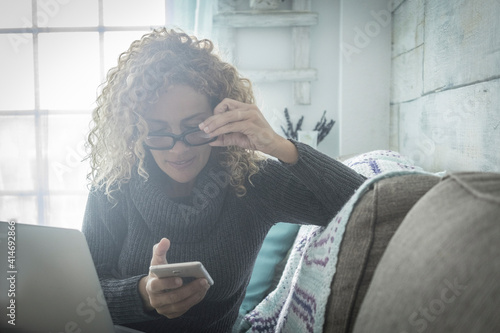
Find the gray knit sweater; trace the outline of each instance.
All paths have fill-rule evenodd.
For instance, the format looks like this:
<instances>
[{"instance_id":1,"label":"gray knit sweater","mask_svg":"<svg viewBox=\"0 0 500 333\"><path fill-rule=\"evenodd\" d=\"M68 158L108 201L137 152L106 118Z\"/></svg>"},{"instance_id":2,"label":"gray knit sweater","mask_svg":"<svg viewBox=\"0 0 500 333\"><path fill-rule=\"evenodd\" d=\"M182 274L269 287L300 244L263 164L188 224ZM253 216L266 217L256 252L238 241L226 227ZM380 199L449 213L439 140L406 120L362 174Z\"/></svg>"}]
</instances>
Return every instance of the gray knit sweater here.
<instances>
[{"instance_id":1,"label":"gray knit sweater","mask_svg":"<svg viewBox=\"0 0 500 333\"><path fill-rule=\"evenodd\" d=\"M113 196L119 201L114 207L101 191L92 191L89 196L84 219L83 227L114 323L149 332L229 332L235 320L249 281L256 256L268 231L273 224L284 221L295 223L326 225L363 182L364 178L349 168L306 145L294 142L299 152L299 160L294 166L270 159L252 179L253 185L246 183L247 195L238 198L228 183L226 171L214 161L209 161L198 177L191 196L180 201L169 199L163 189L168 177L151 160L147 167L151 177L145 182L136 175ZM205 299L179 318L169 319L154 312L145 312L138 290L138 281L148 273L153 247L163 237L168 237L172 243L166 257L168 262L201 261L216 283L208 290Z\"/></svg>"}]
</instances>

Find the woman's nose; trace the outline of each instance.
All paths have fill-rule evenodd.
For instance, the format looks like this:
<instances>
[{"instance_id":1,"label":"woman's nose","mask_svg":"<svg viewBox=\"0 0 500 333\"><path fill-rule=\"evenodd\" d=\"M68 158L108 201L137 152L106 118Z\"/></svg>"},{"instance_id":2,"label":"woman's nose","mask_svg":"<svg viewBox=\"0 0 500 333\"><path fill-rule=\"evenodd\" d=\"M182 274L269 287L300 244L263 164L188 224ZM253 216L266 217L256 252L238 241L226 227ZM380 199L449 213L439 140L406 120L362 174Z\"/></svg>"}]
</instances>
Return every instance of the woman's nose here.
<instances>
[{"instance_id":1,"label":"woman's nose","mask_svg":"<svg viewBox=\"0 0 500 333\"><path fill-rule=\"evenodd\" d=\"M181 153L186 151L190 148L189 147L186 143L181 140L178 140L170 150L170 152L177 153Z\"/></svg>"}]
</instances>

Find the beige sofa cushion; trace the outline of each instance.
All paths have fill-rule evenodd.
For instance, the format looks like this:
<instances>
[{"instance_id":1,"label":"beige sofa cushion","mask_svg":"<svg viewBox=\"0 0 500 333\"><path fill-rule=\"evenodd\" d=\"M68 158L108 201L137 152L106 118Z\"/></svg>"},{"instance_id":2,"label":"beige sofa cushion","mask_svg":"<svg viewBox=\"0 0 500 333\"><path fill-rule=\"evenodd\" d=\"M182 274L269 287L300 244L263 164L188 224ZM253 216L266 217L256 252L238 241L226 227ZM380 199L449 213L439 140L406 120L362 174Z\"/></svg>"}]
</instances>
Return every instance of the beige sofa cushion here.
<instances>
[{"instance_id":1,"label":"beige sofa cushion","mask_svg":"<svg viewBox=\"0 0 500 333\"><path fill-rule=\"evenodd\" d=\"M356 320L354 332L399 332L452 332L457 333L484 332L500 332L500 279L500 174L490 173L462 173L447 177L427 193L411 210L391 240L376 270Z\"/></svg>"},{"instance_id":2,"label":"beige sofa cushion","mask_svg":"<svg viewBox=\"0 0 500 333\"><path fill-rule=\"evenodd\" d=\"M331 293L329 297L324 327L324 332L351 332L354 319L358 312L371 280L375 269L389 241L412 206L432 187L439 182L439 178L430 175L414 174L384 179L376 183L363 197L355 207L347 224L339 253L335 276L331 285Z\"/></svg>"}]
</instances>

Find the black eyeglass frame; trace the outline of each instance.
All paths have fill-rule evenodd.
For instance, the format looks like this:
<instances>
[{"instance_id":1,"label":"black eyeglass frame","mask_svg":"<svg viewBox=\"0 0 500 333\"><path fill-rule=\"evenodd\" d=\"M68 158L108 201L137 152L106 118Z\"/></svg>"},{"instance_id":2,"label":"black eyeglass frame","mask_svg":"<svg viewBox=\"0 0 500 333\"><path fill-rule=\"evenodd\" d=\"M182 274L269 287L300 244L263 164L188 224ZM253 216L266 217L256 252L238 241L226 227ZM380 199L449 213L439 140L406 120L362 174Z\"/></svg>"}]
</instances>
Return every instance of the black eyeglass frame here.
<instances>
[{"instance_id":1,"label":"black eyeglass frame","mask_svg":"<svg viewBox=\"0 0 500 333\"><path fill-rule=\"evenodd\" d=\"M210 139L206 142L199 144L192 144L188 142L185 138L187 135L192 134L198 132L203 132L203 131L197 128L193 128L193 129L188 130L178 135L171 133L157 134L153 133L148 135L147 137L170 137L174 140L170 147L163 147L161 148L157 147L153 147L144 142L144 146L151 150L169 150L173 148L178 141L182 141L184 143L188 146L199 146L207 144L216 140L217 140L217 136Z\"/></svg>"}]
</instances>

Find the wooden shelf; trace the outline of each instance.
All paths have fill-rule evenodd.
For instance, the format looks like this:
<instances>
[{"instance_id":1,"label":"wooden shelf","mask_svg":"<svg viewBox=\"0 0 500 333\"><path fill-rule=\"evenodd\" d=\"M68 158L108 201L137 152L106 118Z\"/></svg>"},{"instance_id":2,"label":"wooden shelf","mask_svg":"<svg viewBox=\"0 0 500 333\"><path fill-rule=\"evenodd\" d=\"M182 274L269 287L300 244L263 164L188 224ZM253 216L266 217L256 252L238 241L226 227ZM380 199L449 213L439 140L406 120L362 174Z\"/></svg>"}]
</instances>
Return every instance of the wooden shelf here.
<instances>
[{"instance_id":1,"label":"wooden shelf","mask_svg":"<svg viewBox=\"0 0 500 333\"><path fill-rule=\"evenodd\" d=\"M310 27L318 24L318 13L311 11L311 0L292 0L292 10L263 10L237 11L235 0L218 0L217 13L213 15L212 22L219 41L226 46L225 55L232 61L235 36L234 29L243 28L270 28L289 27L292 31L293 59L293 69L279 70L241 70L242 74L247 77L253 82L259 82L264 83L269 82L288 81L293 82L294 96L295 103L301 105L307 105L311 103L311 82L317 80L317 70L310 67Z\"/></svg>"},{"instance_id":2,"label":"wooden shelf","mask_svg":"<svg viewBox=\"0 0 500 333\"><path fill-rule=\"evenodd\" d=\"M253 82L265 83L270 82L287 81L304 82L308 82L317 80L317 70L309 68L307 69L302 69L280 70L240 70L242 74L248 78Z\"/></svg>"},{"instance_id":3,"label":"wooden shelf","mask_svg":"<svg viewBox=\"0 0 500 333\"><path fill-rule=\"evenodd\" d=\"M304 11L293 11L288 10L284 11L247 11L221 12L213 16L213 24L220 27L240 28L259 27L267 28L268 27L289 27L312 26L318 24L318 14L314 12Z\"/></svg>"}]
</instances>

